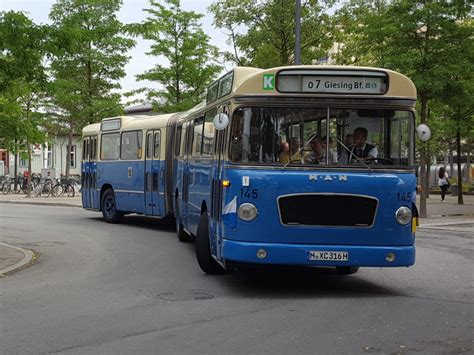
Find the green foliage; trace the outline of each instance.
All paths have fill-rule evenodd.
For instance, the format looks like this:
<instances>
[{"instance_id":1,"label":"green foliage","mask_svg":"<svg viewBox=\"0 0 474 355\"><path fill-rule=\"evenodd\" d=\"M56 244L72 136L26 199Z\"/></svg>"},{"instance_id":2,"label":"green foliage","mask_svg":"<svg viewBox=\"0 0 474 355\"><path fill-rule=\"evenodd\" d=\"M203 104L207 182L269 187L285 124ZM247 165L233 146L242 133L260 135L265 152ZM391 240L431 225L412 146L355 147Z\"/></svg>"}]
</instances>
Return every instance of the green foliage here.
<instances>
[{"instance_id":1,"label":"green foliage","mask_svg":"<svg viewBox=\"0 0 474 355\"><path fill-rule=\"evenodd\" d=\"M122 113L121 97L117 90L120 88L119 80L125 76L124 66L128 61L127 51L134 46L134 41L124 36L124 25L118 21L116 15L121 6L122 0L58 0L53 6L49 16L52 21L50 48L52 53L51 60L51 72L54 78L52 86L52 105L60 114L57 120L72 130L78 130L87 124L97 122L104 118Z\"/></svg>"},{"instance_id":2,"label":"green foliage","mask_svg":"<svg viewBox=\"0 0 474 355\"><path fill-rule=\"evenodd\" d=\"M229 44L233 45L235 52L225 52L225 59L240 65L266 68L294 64L295 34L295 2L284 0L267 1L251 0L218 0L209 7L209 11L213 13L215 25L226 30ZM303 0L301 7L301 64L311 64L325 56L333 43L333 33L335 28L326 10L333 5L335 1L329 1Z\"/></svg>"},{"instance_id":3,"label":"green foliage","mask_svg":"<svg viewBox=\"0 0 474 355\"><path fill-rule=\"evenodd\" d=\"M35 25L24 13L11 11L0 13L0 54L0 135L6 148L16 153L19 149L21 144L26 143L43 142L44 134L41 128L41 119L37 112L46 87L46 78L45 69L42 62L45 54L45 27Z\"/></svg>"},{"instance_id":4,"label":"green foliage","mask_svg":"<svg viewBox=\"0 0 474 355\"><path fill-rule=\"evenodd\" d=\"M158 83L162 88L155 90L147 89L148 97L152 101L159 111L166 112L173 112L186 110L194 106L202 100L206 89L221 68L216 62L218 55L217 48L209 44L209 38L200 27L199 20L204 16L191 11L183 11L179 0L167 0L160 3L150 0L151 8L145 10L149 15L146 20L139 24L129 26L130 33L141 36L145 39L153 41L149 55L160 58L164 57L168 65L157 64L151 69L137 76L138 80L147 80Z\"/></svg>"}]
</instances>

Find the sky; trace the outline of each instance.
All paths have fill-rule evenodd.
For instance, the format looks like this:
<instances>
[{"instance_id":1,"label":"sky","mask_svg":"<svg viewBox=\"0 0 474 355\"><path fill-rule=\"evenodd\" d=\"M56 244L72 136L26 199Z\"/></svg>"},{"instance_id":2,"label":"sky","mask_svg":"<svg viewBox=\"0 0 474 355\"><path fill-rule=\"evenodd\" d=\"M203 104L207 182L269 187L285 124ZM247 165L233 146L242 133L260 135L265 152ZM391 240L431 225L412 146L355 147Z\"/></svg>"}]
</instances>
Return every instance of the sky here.
<instances>
[{"instance_id":1,"label":"sky","mask_svg":"<svg viewBox=\"0 0 474 355\"><path fill-rule=\"evenodd\" d=\"M138 44L129 52L130 60L125 69L127 75L121 81L122 91L125 92L144 87L157 87L152 83L143 81L137 82L135 76L153 67L157 62L157 58L145 55L149 50L150 42L140 39L136 39ZM48 17L51 7L56 1L54 0L0 0L0 11L23 11L37 24L41 23L45 24L50 22ZM230 49L226 42L226 37L222 30L214 28L212 14L208 13L207 8L214 0L181 0L182 8L187 11L193 11L206 15L201 21L204 32L210 36L212 44L218 47L221 51ZM119 20L124 23L135 23L140 22L145 19L146 15L142 10L149 7L149 0L123 0L123 5L118 15ZM230 67L223 70L225 71L230 70Z\"/></svg>"}]
</instances>

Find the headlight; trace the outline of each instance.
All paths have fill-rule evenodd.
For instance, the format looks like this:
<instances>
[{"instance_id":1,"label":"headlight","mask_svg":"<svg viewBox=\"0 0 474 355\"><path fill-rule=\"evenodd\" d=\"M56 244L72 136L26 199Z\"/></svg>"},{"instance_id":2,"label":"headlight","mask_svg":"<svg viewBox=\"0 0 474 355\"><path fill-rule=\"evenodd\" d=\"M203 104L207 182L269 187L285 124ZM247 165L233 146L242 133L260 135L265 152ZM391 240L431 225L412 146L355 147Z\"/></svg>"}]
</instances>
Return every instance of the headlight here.
<instances>
[{"instance_id":1,"label":"headlight","mask_svg":"<svg viewBox=\"0 0 474 355\"><path fill-rule=\"evenodd\" d=\"M249 203L244 203L240 205L238 209L237 214L241 220L248 222L252 221L256 218L257 214L257 209L253 204Z\"/></svg>"},{"instance_id":2,"label":"headlight","mask_svg":"<svg viewBox=\"0 0 474 355\"><path fill-rule=\"evenodd\" d=\"M397 222L401 225L406 225L409 223L410 223L412 216L412 211L408 207L402 206L397 210L395 215L396 219Z\"/></svg>"}]
</instances>

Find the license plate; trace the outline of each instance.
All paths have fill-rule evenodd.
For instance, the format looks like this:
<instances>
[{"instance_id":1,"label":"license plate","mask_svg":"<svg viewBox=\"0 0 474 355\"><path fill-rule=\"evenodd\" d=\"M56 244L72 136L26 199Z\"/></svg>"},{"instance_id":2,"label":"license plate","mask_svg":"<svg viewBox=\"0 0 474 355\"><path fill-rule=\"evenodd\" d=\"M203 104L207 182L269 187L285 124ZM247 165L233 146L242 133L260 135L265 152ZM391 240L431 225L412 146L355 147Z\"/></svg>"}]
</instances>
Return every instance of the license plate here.
<instances>
[{"instance_id":1,"label":"license plate","mask_svg":"<svg viewBox=\"0 0 474 355\"><path fill-rule=\"evenodd\" d=\"M307 255L309 260L326 261L349 261L349 253L347 252L335 251L308 251Z\"/></svg>"}]
</instances>

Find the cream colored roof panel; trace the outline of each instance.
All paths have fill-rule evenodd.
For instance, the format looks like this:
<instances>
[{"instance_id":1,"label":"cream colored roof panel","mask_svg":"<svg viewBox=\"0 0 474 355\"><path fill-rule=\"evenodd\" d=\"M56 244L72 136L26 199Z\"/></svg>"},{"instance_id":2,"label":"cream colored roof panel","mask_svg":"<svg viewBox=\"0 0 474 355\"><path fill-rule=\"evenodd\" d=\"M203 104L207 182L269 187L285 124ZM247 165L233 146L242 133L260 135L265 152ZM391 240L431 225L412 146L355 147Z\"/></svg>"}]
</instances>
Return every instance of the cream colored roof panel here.
<instances>
[{"instance_id":1,"label":"cream colored roof panel","mask_svg":"<svg viewBox=\"0 0 474 355\"><path fill-rule=\"evenodd\" d=\"M301 66L291 66L273 68L264 70L260 69L239 67L235 68L233 91L233 95L257 95L274 96L283 95L276 88L276 82L273 90L264 90L263 86L264 74L275 74L276 79L277 73L283 70L298 70L302 71L335 70L372 71L385 72L389 78L389 90L383 95L379 95L382 97L400 98L416 100L416 87L410 79L399 73L386 69L367 67L343 66L311 65L303 65ZM293 93L290 95L315 96L322 97L335 96L335 94L313 93ZM350 96L365 97L368 95L360 95L352 95Z\"/></svg>"}]
</instances>

